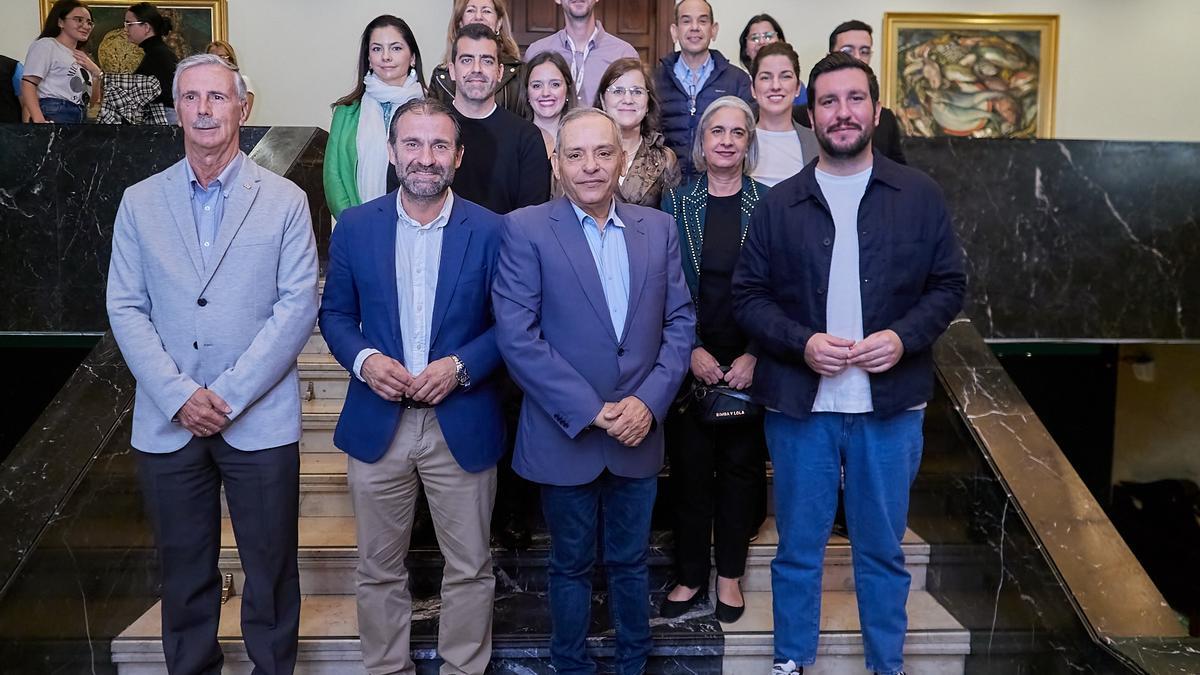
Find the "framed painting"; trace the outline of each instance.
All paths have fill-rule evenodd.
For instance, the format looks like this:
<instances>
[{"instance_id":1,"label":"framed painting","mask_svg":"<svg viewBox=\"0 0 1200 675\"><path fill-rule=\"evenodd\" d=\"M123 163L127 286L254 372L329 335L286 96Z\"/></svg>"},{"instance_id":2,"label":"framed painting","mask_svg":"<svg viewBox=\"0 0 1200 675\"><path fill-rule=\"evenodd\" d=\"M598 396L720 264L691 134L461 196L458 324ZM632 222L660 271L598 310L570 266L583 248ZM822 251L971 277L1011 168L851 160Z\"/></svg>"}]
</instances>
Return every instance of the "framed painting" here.
<instances>
[{"instance_id":1,"label":"framed painting","mask_svg":"<svg viewBox=\"0 0 1200 675\"><path fill-rule=\"evenodd\" d=\"M227 21L226 0L168 0L154 3L161 13L172 21L173 29L164 39L180 59L199 52L211 41L227 39ZM133 72L142 60L142 50L128 41L124 25L124 15L128 7L134 3L129 0L86 0L95 25L85 50L105 72ZM40 20L44 22L54 0L40 0Z\"/></svg>"},{"instance_id":2,"label":"framed painting","mask_svg":"<svg viewBox=\"0 0 1200 675\"><path fill-rule=\"evenodd\" d=\"M984 138L1053 138L1059 16L1053 15L943 14L886 13L884 19L882 69L880 81L883 104L893 110L906 135L924 137L950 136Z\"/></svg>"}]
</instances>

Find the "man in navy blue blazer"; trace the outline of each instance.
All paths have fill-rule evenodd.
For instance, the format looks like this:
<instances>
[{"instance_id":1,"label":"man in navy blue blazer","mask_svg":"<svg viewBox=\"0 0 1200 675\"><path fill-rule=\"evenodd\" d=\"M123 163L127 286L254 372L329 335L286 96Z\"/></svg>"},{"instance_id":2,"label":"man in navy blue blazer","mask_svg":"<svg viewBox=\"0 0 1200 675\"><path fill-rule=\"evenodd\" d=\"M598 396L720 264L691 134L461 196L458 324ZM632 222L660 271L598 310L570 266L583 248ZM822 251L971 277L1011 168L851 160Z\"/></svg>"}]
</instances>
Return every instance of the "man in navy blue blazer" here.
<instances>
[{"instance_id":1,"label":"man in navy blue blazer","mask_svg":"<svg viewBox=\"0 0 1200 675\"><path fill-rule=\"evenodd\" d=\"M395 112L389 132L389 155L401 182L399 190L344 212L334 231L319 323L333 356L353 374L333 440L349 456L348 477L354 503L359 559L356 575L359 626L364 663L369 672L414 672L409 649L411 602L405 565L419 485L425 489L445 561L438 649L444 672L482 674L490 661L494 582L489 544L490 519L496 489L496 463L504 448L502 413L494 375L500 363L489 293L496 266L502 226L501 217L452 193L450 186L463 153L458 125L447 106L430 99L410 101Z\"/></svg>"},{"instance_id":2,"label":"man in navy blue blazer","mask_svg":"<svg viewBox=\"0 0 1200 675\"><path fill-rule=\"evenodd\" d=\"M543 509L551 537L549 593L552 619L551 662L558 673L595 673L585 645L590 618L591 578L601 521L612 624L616 630L616 673L643 673L650 647L647 551L657 475L663 463L662 422L688 368L696 320L682 270L675 225L669 216L659 211L617 202L614 197L625 164L617 124L607 113L590 108L572 110L561 123L552 166L567 196L508 214L493 293L499 347L512 377L524 391L513 467L522 476L541 485Z\"/></svg>"}]
</instances>

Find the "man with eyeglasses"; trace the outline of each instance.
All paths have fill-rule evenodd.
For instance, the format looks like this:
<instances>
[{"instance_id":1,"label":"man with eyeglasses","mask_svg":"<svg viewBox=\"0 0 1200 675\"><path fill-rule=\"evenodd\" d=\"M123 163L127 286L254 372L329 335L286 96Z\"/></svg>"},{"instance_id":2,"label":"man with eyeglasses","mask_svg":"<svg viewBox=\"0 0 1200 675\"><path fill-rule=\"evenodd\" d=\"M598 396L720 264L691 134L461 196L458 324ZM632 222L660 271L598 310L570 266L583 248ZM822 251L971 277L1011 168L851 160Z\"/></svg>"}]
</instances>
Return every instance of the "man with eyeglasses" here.
<instances>
[{"instance_id":1,"label":"man with eyeglasses","mask_svg":"<svg viewBox=\"0 0 1200 675\"><path fill-rule=\"evenodd\" d=\"M660 60L655 76L662 112L662 130L668 146L675 152L685 181L697 174L690 157L700 118L710 103L725 95L734 95L749 103L753 100L749 75L732 64L718 51L710 48L718 33L719 25L715 20L712 5L706 0L684 0L675 6L675 20L670 29L672 37L679 45L680 50Z\"/></svg>"},{"instance_id":2,"label":"man with eyeglasses","mask_svg":"<svg viewBox=\"0 0 1200 675\"><path fill-rule=\"evenodd\" d=\"M873 29L869 24L858 20L849 20L837 26L829 36L829 53L843 52L869 65L873 54ZM873 147L890 159L902 164L906 164L901 141L901 131L894 114L890 109L881 106L880 118L875 130L872 142ZM806 106L797 106L793 112L794 119L803 126L810 127L808 111Z\"/></svg>"}]
</instances>

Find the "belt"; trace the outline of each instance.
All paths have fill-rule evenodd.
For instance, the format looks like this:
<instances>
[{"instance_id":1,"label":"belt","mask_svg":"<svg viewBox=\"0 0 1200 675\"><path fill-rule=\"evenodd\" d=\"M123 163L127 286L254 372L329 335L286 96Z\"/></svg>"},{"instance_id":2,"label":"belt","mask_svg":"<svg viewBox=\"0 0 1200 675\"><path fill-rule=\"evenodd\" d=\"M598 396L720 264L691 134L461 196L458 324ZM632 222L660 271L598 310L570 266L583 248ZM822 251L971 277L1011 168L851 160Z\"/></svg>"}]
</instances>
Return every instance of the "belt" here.
<instances>
[{"instance_id":1,"label":"belt","mask_svg":"<svg viewBox=\"0 0 1200 675\"><path fill-rule=\"evenodd\" d=\"M431 404L414 400L409 398L401 398L398 402L402 408L411 409L425 409L434 407Z\"/></svg>"}]
</instances>

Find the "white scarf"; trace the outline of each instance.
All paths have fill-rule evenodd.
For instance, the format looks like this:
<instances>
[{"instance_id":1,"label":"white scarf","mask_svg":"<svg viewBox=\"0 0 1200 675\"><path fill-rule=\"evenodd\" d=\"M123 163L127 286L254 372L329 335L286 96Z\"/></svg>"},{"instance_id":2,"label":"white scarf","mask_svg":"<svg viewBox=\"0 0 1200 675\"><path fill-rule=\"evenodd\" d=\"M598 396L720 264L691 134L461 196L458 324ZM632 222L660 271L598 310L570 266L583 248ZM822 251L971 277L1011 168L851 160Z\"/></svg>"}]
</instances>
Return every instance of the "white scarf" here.
<instances>
[{"instance_id":1,"label":"white scarf","mask_svg":"<svg viewBox=\"0 0 1200 675\"><path fill-rule=\"evenodd\" d=\"M382 103L392 103L392 111L410 100L424 96L421 86L417 79L416 73L413 69L402 86L387 85L370 72L364 78L365 91L361 101L356 140L357 154L356 181L360 200L364 202L386 194L389 160L387 150L387 129L383 118Z\"/></svg>"}]
</instances>

